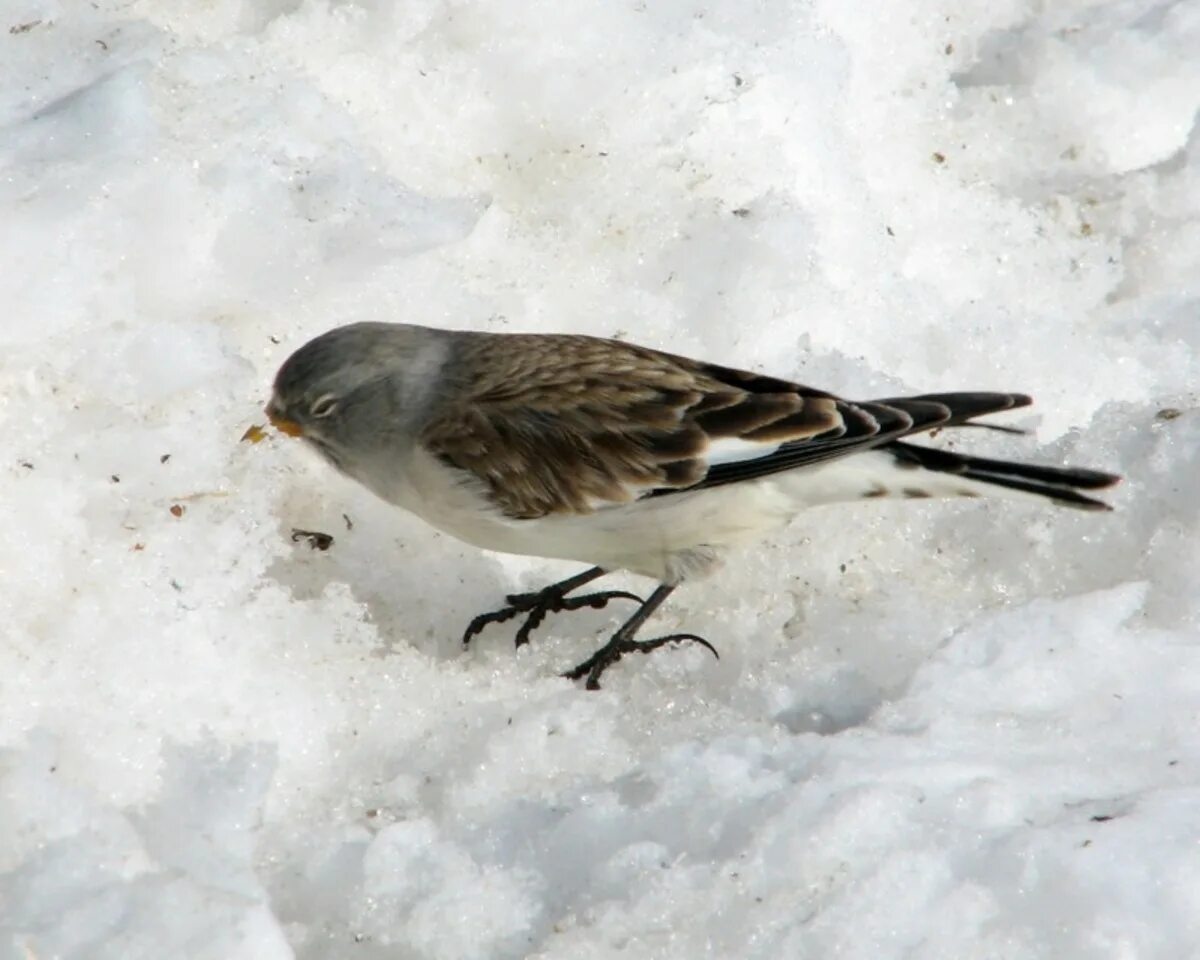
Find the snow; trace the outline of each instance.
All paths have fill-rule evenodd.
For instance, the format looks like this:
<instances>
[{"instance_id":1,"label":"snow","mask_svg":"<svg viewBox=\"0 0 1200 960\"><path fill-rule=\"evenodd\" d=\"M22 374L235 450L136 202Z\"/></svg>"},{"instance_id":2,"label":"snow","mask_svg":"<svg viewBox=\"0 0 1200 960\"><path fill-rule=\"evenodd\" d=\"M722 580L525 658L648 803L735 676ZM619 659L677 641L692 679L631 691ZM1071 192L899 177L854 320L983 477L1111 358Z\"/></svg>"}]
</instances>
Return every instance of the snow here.
<instances>
[{"instance_id":1,"label":"snow","mask_svg":"<svg viewBox=\"0 0 1200 960\"><path fill-rule=\"evenodd\" d=\"M505 4L370 0L9 0L0 19L0 531L0 956L26 960L437 958L1178 958L1200 955L1200 319L1200 6L1159 0L807 2L547 0ZM814 511L707 583L681 588L654 622L707 635L723 658L690 647L619 665L595 695L557 678L612 628L618 609L559 617L515 655L507 625L460 646L464 624L511 592L570 575L571 565L482 554L373 499L282 437L244 443L282 359L317 332L365 318L493 330L572 331L614 336L789 377L857 397L980 387L1030 391L1039 405L1010 419L1033 436L960 435L963 447L1124 472L1109 515L996 503L876 503ZM290 539L295 527L334 535L327 552Z\"/></svg>"}]
</instances>

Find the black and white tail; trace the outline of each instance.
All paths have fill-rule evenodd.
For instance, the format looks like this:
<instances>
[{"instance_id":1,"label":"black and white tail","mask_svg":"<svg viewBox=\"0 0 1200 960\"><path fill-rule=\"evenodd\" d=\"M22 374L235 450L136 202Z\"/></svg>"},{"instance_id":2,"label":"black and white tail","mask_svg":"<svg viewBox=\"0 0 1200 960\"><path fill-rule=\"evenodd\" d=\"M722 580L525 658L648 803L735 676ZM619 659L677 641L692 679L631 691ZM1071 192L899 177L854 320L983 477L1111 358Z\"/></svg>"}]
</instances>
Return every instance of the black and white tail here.
<instances>
[{"instance_id":1,"label":"black and white tail","mask_svg":"<svg viewBox=\"0 0 1200 960\"><path fill-rule=\"evenodd\" d=\"M879 451L890 453L899 469L919 469L974 483L957 490L963 495L981 494L987 489L974 489L975 483L1002 488L1017 495L1024 494L1044 497L1064 505L1093 510L1110 510L1109 505L1082 492L1105 489L1119 482L1120 476L1090 469L1048 466L992 459L925 447L896 439L881 447ZM949 409L950 416L937 427L983 427L1008 431L1009 428L971 422L975 417L1027 405L1033 401L1021 394L959 393L928 395L877 402L903 409L907 402L939 404ZM933 482L929 495L944 495L950 491L941 489L943 484ZM915 491L921 488L920 482L914 476L907 489Z\"/></svg>"}]
</instances>

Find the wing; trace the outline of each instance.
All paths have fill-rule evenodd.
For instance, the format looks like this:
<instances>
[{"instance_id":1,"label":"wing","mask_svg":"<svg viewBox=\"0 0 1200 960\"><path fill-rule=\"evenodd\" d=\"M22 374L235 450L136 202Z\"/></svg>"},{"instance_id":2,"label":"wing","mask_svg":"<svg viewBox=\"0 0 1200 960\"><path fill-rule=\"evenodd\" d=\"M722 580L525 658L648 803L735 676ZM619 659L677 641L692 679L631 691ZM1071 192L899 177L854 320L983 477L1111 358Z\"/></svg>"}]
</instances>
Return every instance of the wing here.
<instances>
[{"instance_id":1,"label":"wing","mask_svg":"<svg viewBox=\"0 0 1200 960\"><path fill-rule=\"evenodd\" d=\"M875 447L888 445L903 437L942 427L978 426L1005 431L1021 432L988 424L967 423L975 417L1029 405L1032 398L1020 394L987 392L964 392L926 395L861 402L836 401L841 423L838 428L812 438L785 439L763 455L714 463L700 486L712 486L759 477L783 470L813 465Z\"/></svg>"},{"instance_id":2,"label":"wing","mask_svg":"<svg viewBox=\"0 0 1200 960\"><path fill-rule=\"evenodd\" d=\"M564 513L579 514L630 501L754 478L843 456L956 419L951 407L935 397L853 404L827 393L782 380L699 362L616 341L565 335L463 334L442 373L447 386L419 439L432 455L481 481L496 506L509 517L526 519ZM973 394L982 413L1015 405L1010 395Z\"/></svg>"}]
</instances>

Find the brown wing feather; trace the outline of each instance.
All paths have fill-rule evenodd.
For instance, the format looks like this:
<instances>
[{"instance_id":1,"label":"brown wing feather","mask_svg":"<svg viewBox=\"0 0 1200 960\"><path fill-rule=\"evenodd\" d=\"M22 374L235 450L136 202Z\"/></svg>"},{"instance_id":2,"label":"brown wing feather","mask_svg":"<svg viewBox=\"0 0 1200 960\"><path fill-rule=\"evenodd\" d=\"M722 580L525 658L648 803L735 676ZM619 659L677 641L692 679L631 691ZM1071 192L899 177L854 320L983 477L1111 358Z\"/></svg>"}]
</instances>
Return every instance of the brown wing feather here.
<instances>
[{"instance_id":1,"label":"brown wing feather","mask_svg":"<svg viewBox=\"0 0 1200 960\"><path fill-rule=\"evenodd\" d=\"M972 417L1029 403L1024 395L989 393L942 394L859 403L847 402L825 392L765 376L704 363L621 342L581 336L463 334L446 369L446 387L436 415L421 432L422 444L446 463L474 475L485 484L495 505L512 518L535 518L557 513L590 513L602 505L748 479L828 461L941 425L960 425ZM728 438L764 443L763 454L711 465L707 457L712 442Z\"/></svg>"},{"instance_id":2,"label":"brown wing feather","mask_svg":"<svg viewBox=\"0 0 1200 960\"><path fill-rule=\"evenodd\" d=\"M422 430L422 444L445 462L475 475L488 486L493 501L510 517L533 518L555 513L589 513L604 503L627 502L650 490L688 488L703 482L709 470L704 454L712 440L728 437L801 440L844 428L837 401L826 394L779 381L708 365L629 344L581 336L478 334L463 338L451 365L456 377L448 386L439 415Z\"/></svg>"}]
</instances>

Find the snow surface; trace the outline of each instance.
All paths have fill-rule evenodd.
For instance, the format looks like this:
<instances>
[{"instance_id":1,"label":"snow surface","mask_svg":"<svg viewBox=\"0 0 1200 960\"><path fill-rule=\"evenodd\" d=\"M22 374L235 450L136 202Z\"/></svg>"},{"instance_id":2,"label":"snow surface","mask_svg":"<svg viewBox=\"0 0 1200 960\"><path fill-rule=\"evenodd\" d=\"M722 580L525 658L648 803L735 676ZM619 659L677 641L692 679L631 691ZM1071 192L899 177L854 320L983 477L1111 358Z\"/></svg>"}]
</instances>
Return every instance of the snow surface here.
<instances>
[{"instance_id":1,"label":"snow surface","mask_svg":"<svg viewBox=\"0 0 1200 960\"><path fill-rule=\"evenodd\" d=\"M866 5L834 0L538 0L495 4L420 0L6 0L0 12L0 542L0 957L19 960L503 958L1180 958L1200 956L1200 125L1200 4L1165 0L900 0ZM576 567L479 553L370 498L283 437L245 444L279 362L315 333L358 319L612 335L778 374L857 396L989 386L1035 393L1031 438L963 433L963 446L1126 472L1107 516L998 503L881 503L812 512L708 583L682 589L655 622L711 637L723 659L690 648L620 665L596 695L556 678L610 629L619 610L563 616L514 656L510 628L492 628L464 653L457 639L471 615ZM293 527L334 534L325 553L289 538Z\"/></svg>"}]
</instances>

